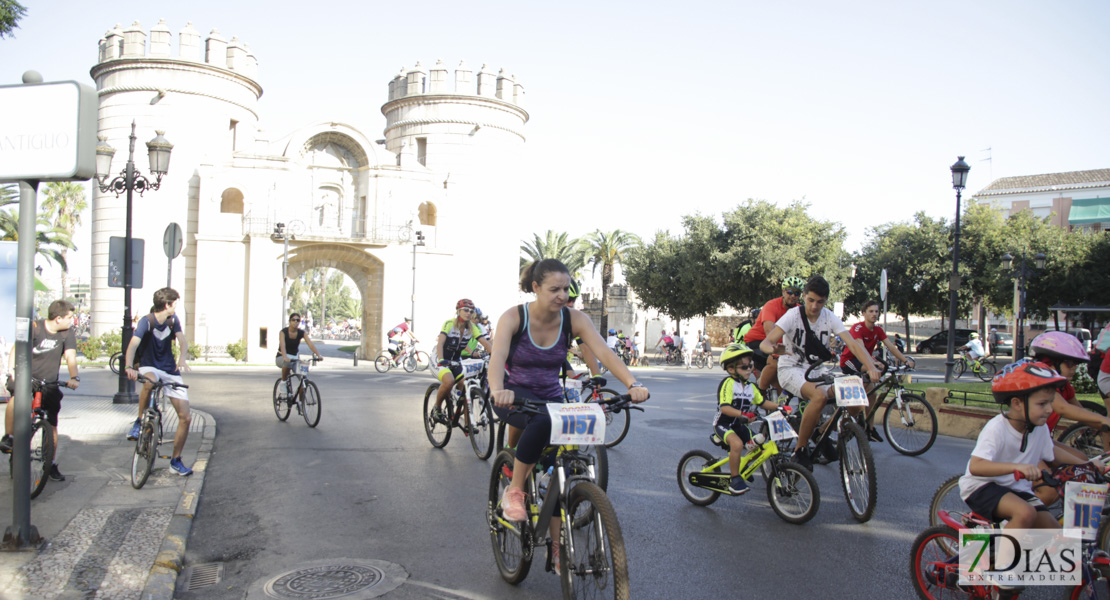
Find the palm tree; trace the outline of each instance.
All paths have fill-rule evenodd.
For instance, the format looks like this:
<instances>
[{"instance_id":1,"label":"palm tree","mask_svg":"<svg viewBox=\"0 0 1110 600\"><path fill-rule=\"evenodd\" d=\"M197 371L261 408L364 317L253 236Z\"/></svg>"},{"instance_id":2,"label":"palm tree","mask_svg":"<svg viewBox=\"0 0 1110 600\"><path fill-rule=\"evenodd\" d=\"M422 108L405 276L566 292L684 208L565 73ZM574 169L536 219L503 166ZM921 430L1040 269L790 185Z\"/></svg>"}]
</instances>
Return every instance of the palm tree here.
<instances>
[{"instance_id":1,"label":"palm tree","mask_svg":"<svg viewBox=\"0 0 1110 600\"><path fill-rule=\"evenodd\" d=\"M549 258L557 259L564 263L572 274L580 270L585 266L586 260L584 245L580 238L569 238L567 233L556 234L553 230L547 230L543 238L534 233L532 242L526 242L521 245L520 267L523 268L528 263Z\"/></svg>"},{"instance_id":2,"label":"palm tree","mask_svg":"<svg viewBox=\"0 0 1110 600\"><path fill-rule=\"evenodd\" d=\"M12 204L18 204L20 199L20 193L18 184L13 183L0 185L0 206L4 206Z\"/></svg>"},{"instance_id":3,"label":"palm tree","mask_svg":"<svg viewBox=\"0 0 1110 600\"><path fill-rule=\"evenodd\" d=\"M71 239L81 222L81 214L87 207L85 189L80 183L72 182L53 182L46 185L45 196L40 211L48 217L53 216L53 225L56 230L63 231ZM62 289L62 298L69 298L68 269L63 266L61 277ZM65 260L67 249L63 248L60 252L62 259L61 264L65 266Z\"/></svg>"},{"instance_id":4,"label":"palm tree","mask_svg":"<svg viewBox=\"0 0 1110 600\"><path fill-rule=\"evenodd\" d=\"M601 330L603 337L608 328L608 312L607 307L608 289L613 280L614 264L623 263L624 256L629 250L642 244L641 239L634 234L622 231L618 229L607 233L597 230L588 236L585 241L587 258L587 262L592 265L592 272L596 273L597 266L602 266L602 305Z\"/></svg>"},{"instance_id":5,"label":"palm tree","mask_svg":"<svg viewBox=\"0 0 1110 600\"><path fill-rule=\"evenodd\" d=\"M67 249L75 249L70 237L66 232L53 227L45 215L41 214L37 218L36 238L37 253L49 260L58 264L62 267L63 271L67 268L63 251ZM0 211L0 241L18 241L19 213L17 207L6 211Z\"/></svg>"}]
</instances>

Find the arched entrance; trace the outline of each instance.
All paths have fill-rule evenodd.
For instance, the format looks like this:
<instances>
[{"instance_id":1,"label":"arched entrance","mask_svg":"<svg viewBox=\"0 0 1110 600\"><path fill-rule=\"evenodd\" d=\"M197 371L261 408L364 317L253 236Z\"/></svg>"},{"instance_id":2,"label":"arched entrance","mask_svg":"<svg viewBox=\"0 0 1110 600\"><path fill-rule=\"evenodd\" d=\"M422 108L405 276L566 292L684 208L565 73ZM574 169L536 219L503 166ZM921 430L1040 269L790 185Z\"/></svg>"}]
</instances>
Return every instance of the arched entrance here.
<instances>
[{"instance_id":1,"label":"arched entrance","mask_svg":"<svg viewBox=\"0 0 1110 600\"><path fill-rule=\"evenodd\" d=\"M325 242L294 242L290 244L288 277L294 279L314 268L333 268L341 271L353 280L360 293L362 306L361 317L363 335L360 340L360 358L373 358L381 351L380 334L383 327L382 306L383 284L382 286L383 262L377 257L358 246Z\"/></svg>"}]
</instances>

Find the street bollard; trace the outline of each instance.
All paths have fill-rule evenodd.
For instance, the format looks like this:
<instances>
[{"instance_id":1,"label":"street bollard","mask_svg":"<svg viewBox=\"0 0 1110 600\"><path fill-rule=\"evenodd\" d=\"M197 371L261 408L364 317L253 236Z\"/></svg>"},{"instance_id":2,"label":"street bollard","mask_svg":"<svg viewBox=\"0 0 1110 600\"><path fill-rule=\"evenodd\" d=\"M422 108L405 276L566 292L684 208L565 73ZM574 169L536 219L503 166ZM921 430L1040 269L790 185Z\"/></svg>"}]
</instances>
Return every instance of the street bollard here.
<instances>
[{"instance_id":1,"label":"street bollard","mask_svg":"<svg viewBox=\"0 0 1110 600\"><path fill-rule=\"evenodd\" d=\"M358 350L356 349L353 353L353 366L357 367L358 365Z\"/></svg>"}]
</instances>

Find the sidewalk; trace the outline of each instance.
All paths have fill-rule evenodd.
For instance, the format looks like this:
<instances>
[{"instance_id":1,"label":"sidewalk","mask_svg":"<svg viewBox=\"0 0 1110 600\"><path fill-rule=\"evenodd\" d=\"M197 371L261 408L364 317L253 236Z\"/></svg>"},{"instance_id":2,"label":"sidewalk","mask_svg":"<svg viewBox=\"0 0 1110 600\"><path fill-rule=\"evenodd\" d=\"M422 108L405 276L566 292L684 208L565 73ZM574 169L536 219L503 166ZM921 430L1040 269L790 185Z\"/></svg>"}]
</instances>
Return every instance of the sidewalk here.
<instances>
[{"instance_id":1,"label":"sidewalk","mask_svg":"<svg viewBox=\"0 0 1110 600\"><path fill-rule=\"evenodd\" d=\"M182 454L183 462L194 469L193 475L183 478L169 471L167 459L157 459L150 478L141 490L133 489L129 481L134 443L124 439L137 414L137 405L113 405L112 397L118 388L117 377L106 368L82 368L80 389L66 390L59 419L59 447L56 460L67 481L49 481L38 498L31 500L31 521L44 541L37 550L22 552L0 552L0 599L44 598L171 599L201 493L216 431L212 416L194 409L190 434ZM7 476L0 486L0 526L7 528L13 521L13 492ZM159 453L170 454L178 420L167 400L164 416L164 440ZM3 470L8 470L7 457L3 457Z\"/></svg>"}]
</instances>

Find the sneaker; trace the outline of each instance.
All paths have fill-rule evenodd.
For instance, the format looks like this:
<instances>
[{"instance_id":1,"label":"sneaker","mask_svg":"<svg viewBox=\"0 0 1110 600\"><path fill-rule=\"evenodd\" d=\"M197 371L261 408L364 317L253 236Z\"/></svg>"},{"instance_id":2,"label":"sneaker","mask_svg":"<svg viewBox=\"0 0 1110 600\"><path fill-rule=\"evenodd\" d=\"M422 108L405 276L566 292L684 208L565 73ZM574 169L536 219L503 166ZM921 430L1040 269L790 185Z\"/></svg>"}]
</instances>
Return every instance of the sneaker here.
<instances>
[{"instance_id":1,"label":"sneaker","mask_svg":"<svg viewBox=\"0 0 1110 600\"><path fill-rule=\"evenodd\" d=\"M750 488L741 476L730 477L729 491L735 495L741 495L750 491Z\"/></svg>"},{"instance_id":2,"label":"sneaker","mask_svg":"<svg viewBox=\"0 0 1110 600\"><path fill-rule=\"evenodd\" d=\"M182 462L180 457L176 457L171 459L170 463L170 467L173 472L179 475L183 476L187 476L193 474L193 470L189 468L184 466Z\"/></svg>"},{"instance_id":3,"label":"sneaker","mask_svg":"<svg viewBox=\"0 0 1110 600\"><path fill-rule=\"evenodd\" d=\"M52 464L48 474L49 478L54 481L65 481L66 479L64 475L60 473L57 464Z\"/></svg>"},{"instance_id":4,"label":"sneaker","mask_svg":"<svg viewBox=\"0 0 1110 600\"><path fill-rule=\"evenodd\" d=\"M803 449L799 449L792 456L791 460L811 472L813 471L813 463L807 451Z\"/></svg>"},{"instance_id":5,"label":"sneaker","mask_svg":"<svg viewBox=\"0 0 1110 600\"><path fill-rule=\"evenodd\" d=\"M437 423L446 424L446 418L442 410L443 409L436 408L431 411L431 419L433 423Z\"/></svg>"},{"instance_id":6,"label":"sneaker","mask_svg":"<svg viewBox=\"0 0 1110 600\"><path fill-rule=\"evenodd\" d=\"M884 440L875 428L868 428L868 437L869 441L873 442L880 443L884 442Z\"/></svg>"},{"instance_id":7,"label":"sneaker","mask_svg":"<svg viewBox=\"0 0 1110 600\"><path fill-rule=\"evenodd\" d=\"M526 521L527 515L524 504L525 498L524 491L511 487L507 487L504 493L501 502L504 518L509 521Z\"/></svg>"},{"instance_id":8,"label":"sneaker","mask_svg":"<svg viewBox=\"0 0 1110 600\"><path fill-rule=\"evenodd\" d=\"M560 546L558 541L552 541L551 548L551 561L555 575L561 575L560 556Z\"/></svg>"},{"instance_id":9,"label":"sneaker","mask_svg":"<svg viewBox=\"0 0 1110 600\"><path fill-rule=\"evenodd\" d=\"M131 429L127 436L127 440L132 441L137 440L140 434L140 420L136 418Z\"/></svg>"},{"instance_id":10,"label":"sneaker","mask_svg":"<svg viewBox=\"0 0 1110 600\"><path fill-rule=\"evenodd\" d=\"M11 454L14 442L13 437L14 436L5 434L0 440L0 452L7 454Z\"/></svg>"}]
</instances>

